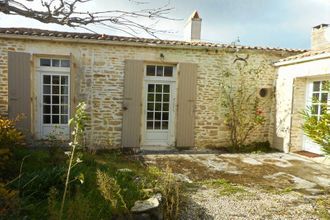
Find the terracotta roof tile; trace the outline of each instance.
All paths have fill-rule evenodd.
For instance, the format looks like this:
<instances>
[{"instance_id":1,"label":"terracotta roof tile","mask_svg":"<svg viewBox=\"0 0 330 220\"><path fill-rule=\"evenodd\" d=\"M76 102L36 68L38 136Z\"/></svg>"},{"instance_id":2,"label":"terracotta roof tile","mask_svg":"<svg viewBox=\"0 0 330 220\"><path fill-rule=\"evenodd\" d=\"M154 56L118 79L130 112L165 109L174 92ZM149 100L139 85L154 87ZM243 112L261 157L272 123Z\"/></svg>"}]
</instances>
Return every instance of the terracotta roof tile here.
<instances>
[{"instance_id":1,"label":"terracotta roof tile","mask_svg":"<svg viewBox=\"0 0 330 220\"><path fill-rule=\"evenodd\" d=\"M322 50L314 50L310 51L300 54L292 56L279 60L278 62L292 61L300 59L314 56L323 54L328 53L330 53L330 48Z\"/></svg>"},{"instance_id":2,"label":"terracotta roof tile","mask_svg":"<svg viewBox=\"0 0 330 220\"><path fill-rule=\"evenodd\" d=\"M154 39L144 38L126 37L109 35L101 34L82 33L68 32L63 32L48 30L37 29L23 28L0 28L0 35L19 35L39 37L45 38L50 37L62 39L77 39L106 41L121 42L132 42L144 44L168 45L177 46L203 47L210 48L225 48L242 49L265 50L279 51L302 52L306 52L306 50L296 49L278 48L268 47L246 46L237 45L223 44L207 42L192 42L186 41L168 40Z\"/></svg>"}]
</instances>

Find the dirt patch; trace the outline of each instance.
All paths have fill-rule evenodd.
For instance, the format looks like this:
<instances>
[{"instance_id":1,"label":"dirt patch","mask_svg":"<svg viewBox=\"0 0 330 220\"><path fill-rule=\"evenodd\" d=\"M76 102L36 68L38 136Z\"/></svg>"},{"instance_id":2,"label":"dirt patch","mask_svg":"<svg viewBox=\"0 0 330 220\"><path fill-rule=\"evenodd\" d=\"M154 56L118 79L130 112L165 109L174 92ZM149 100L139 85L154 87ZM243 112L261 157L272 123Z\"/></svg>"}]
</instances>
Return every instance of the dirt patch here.
<instances>
[{"instance_id":1,"label":"dirt patch","mask_svg":"<svg viewBox=\"0 0 330 220\"><path fill-rule=\"evenodd\" d=\"M208 155L180 155L162 156L159 155L155 156L147 156L146 160L163 169L168 165L176 173L184 174L194 181L202 181L210 179L225 179L233 183L250 187L253 186L269 188L273 188L281 190L291 188L296 190L307 191L314 193L323 191L330 177L314 167L302 160L289 160L281 158L272 158L269 156L250 156L252 157L241 155L236 156ZM325 185L320 185L316 180L322 179L323 178Z\"/></svg>"}]
</instances>

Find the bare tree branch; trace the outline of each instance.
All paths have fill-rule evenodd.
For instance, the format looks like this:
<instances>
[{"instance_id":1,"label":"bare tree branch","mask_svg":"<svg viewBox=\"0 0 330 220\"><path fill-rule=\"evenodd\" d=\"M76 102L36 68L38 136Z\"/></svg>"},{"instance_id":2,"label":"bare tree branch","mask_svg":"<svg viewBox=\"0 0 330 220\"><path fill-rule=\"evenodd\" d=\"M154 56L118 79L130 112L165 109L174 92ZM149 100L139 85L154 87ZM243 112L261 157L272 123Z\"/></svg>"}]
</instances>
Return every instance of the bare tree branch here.
<instances>
[{"instance_id":1,"label":"bare tree branch","mask_svg":"<svg viewBox=\"0 0 330 220\"><path fill-rule=\"evenodd\" d=\"M94 32L90 25L98 25L123 32L133 36L137 35L139 31L143 31L156 38L156 34L164 31L157 30L154 26L160 19L171 20L178 20L169 17L169 13L174 8L170 7L169 2L160 7L154 8L148 8L135 11L112 10L98 11L93 12L87 11L77 11L78 7L93 0L0 0L0 12L9 15L18 15L37 20L43 23L50 23L77 28L77 27ZM31 7L31 2L35 1L40 1L42 9L38 10ZM139 21L140 18L154 21L153 25L146 25L144 21ZM149 3L145 1L129 0L128 1L140 5Z\"/></svg>"}]
</instances>

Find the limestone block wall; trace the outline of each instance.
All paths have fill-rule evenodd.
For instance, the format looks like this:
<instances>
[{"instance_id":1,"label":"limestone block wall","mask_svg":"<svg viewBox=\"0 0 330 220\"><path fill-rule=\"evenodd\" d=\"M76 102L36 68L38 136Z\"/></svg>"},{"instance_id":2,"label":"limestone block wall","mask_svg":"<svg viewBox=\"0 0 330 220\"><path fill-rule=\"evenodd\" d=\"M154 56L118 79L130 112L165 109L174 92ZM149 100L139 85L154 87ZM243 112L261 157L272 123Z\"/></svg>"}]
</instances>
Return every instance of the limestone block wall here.
<instances>
[{"instance_id":1,"label":"limestone block wall","mask_svg":"<svg viewBox=\"0 0 330 220\"><path fill-rule=\"evenodd\" d=\"M265 62L270 64L282 58L294 54L289 52L270 50L245 50L220 49L216 50L200 49L166 48L146 46L142 47L101 44L73 43L25 40L9 40L0 38L0 112L5 115L8 109L7 90L7 51L12 50L18 50L33 54L64 55L72 55L75 59L78 72L75 81L78 86L77 97L87 103L90 119L87 130L86 143L91 147L104 147L109 148L121 146L122 117L124 67L125 59L132 59L143 60L147 63L176 63L185 62L198 64L196 112L195 131L195 142L197 147L214 146L228 146L228 128L223 124L224 118L218 103L220 73L226 68L231 67L237 55L244 57L249 53L249 63L255 65ZM273 133L274 103L274 94L263 99L261 109L267 121L262 128L254 132L250 141L266 141L271 139ZM264 74L261 80L256 84L261 88L274 88L276 70L271 66ZM164 59L159 59L162 52Z\"/></svg>"}]
</instances>

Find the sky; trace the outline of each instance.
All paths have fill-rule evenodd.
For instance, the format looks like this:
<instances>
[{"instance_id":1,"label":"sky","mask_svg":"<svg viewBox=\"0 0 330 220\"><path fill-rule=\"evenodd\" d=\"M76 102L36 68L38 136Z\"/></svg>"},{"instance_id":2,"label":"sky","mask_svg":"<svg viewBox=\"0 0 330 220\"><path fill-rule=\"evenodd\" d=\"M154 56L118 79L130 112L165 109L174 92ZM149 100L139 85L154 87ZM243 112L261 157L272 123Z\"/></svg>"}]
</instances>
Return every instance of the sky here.
<instances>
[{"instance_id":1,"label":"sky","mask_svg":"<svg viewBox=\"0 0 330 220\"><path fill-rule=\"evenodd\" d=\"M183 29L186 20L194 10L198 11L202 20L202 41L230 44L240 39L239 44L253 46L263 46L306 49L310 48L310 39L312 27L322 23L330 24L330 0L169 0L124 0L93 0L79 9L82 10L97 11L118 9L127 11L153 7L159 7L169 3L169 7L173 8L167 16L175 19L173 20L162 20L157 23L155 28L166 31L166 33L159 33L158 37L162 39L169 39L184 40ZM86 32L84 29L74 29L57 25L44 24L34 20L18 16L0 14L0 27L27 27L56 30ZM89 27L101 34L122 35L128 35L120 31L98 26ZM33 8L38 8L39 0L35 0L31 3ZM144 37L151 37L141 31L137 36ZM142 2L147 4L138 4ZM144 20L140 22L149 22ZM20 0L26 2L26 0Z\"/></svg>"}]
</instances>

